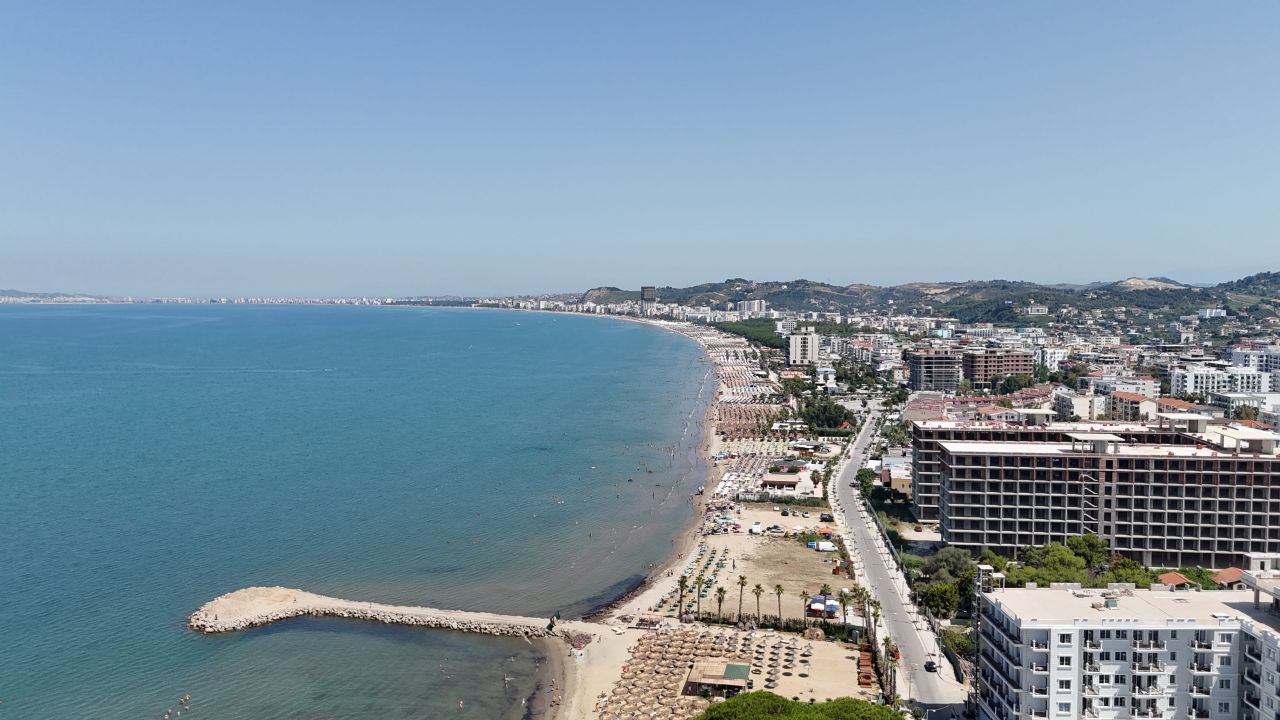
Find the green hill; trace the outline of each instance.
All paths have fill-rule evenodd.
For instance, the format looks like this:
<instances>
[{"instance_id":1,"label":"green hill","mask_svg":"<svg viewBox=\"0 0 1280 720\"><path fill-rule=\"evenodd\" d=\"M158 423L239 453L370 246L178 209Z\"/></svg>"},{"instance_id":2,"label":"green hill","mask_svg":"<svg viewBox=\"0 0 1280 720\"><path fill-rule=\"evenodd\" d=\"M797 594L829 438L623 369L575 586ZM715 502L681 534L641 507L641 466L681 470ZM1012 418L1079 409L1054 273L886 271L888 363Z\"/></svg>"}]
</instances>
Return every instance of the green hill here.
<instances>
[{"instance_id":1,"label":"green hill","mask_svg":"<svg viewBox=\"0 0 1280 720\"><path fill-rule=\"evenodd\" d=\"M1280 315L1280 272L1263 272L1242 279L1205 287L1190 286L1167 278L1128 278L1120 281L1082 285L1043 285L1029 282L1002 280L905 284L887 287L859 284L841 286L803 279L788 281L753 281L740 278L682 288L662 287L656 291L660 302L725 309L726 304L751 299L765 299L773 309L793 311L839 312L882 311L892 307L895 312L953 317L962 322L1028 323L1032 321L1018 311L1032 303L1049 306L1049 320L1065 307L1084 310L1122 307L1155 314L1157 322L1193 313L1203 307L1225 307L1233 314L1255 318ZM638 299L639 293L612 288L594 288L581 298L599 303Z\"/></svg>"}]
</instances>

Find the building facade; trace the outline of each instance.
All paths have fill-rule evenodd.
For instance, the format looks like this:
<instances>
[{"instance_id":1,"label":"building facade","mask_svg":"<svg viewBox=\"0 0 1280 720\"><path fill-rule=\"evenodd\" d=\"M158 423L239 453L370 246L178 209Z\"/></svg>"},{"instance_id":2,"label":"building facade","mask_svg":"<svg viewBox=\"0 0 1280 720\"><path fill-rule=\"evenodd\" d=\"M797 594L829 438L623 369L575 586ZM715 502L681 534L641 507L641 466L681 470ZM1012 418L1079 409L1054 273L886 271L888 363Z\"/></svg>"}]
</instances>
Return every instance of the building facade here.
<instances>
[{"instance_id":1,"label":"building facade","mask_svg":"<svg viewBox=\"0 0 1280 720\"><path fill-rule=\"evenodd\" d=\"M820 336L815 333L813 327L805 327L788 336L788 361L790 365L809 365L816 364L819 358L820 342Z\"/></svg>"},{"instance_id":2,"label":"building facade","mask_svg":"<svg viewBox=\"0 0 1280 720\"><path fill-rule=\"evenodd\" d=\"M962 376L970 381L975 389L990 389L993 383L1005 377L1016 375L1031 375L1034 370L1034 354L1028 351L999 348L986 348L965 351L962 356Z\"/></svg>"},{"instance_id":3,"label":"building facade","mask_svg":"<svg viewBox=\"0 0 1280 720\"><path fill-rule=\"evenodd\" d=\"M1085 590L1073 585L1055 585L1050 588L994 590L982 595L978 634L979 717L985 720L1095 718L1102 720L1141 718L1229 720L1275 720L1280 704L1277 682L1280 643L1275 616L1254 604L1250 591L1180 592L1135 589L1115 584L1106 590Z\"/></svg>"},{"instance_id":4,"label":"building facade","mask_svg":"<svg viewBox=\"0 0 1280 720\"><path fill-rule=\"evenodd\" d=\"M908 357L908 383L911 390L953 393L958 391L962 374L962 363L959 351L937 348L916 348L911 351Z\"/></svg>"},{"instance_id":5,"label":"building facade","mask_svg":"<svg viewBox=\"0 0 1280 720\"><path fill-rule=\"evenodd\" d=\"M1193 565L1215 568L1234 566L1248 552L1280 552L1280 461L1276 449L1280 435L1239 424L1207 426L1208 417L1190 416L1176 444L1138 443L1116 432L1066 432L1069 442L1026 442L998 440L940 441L938 515L943 541L976 553L987 547L1009 556L1022 546L1039 545L1091 532L1108 541L1112 549L1147 566L1179 567Z\"/></svg>"}]
</instances>

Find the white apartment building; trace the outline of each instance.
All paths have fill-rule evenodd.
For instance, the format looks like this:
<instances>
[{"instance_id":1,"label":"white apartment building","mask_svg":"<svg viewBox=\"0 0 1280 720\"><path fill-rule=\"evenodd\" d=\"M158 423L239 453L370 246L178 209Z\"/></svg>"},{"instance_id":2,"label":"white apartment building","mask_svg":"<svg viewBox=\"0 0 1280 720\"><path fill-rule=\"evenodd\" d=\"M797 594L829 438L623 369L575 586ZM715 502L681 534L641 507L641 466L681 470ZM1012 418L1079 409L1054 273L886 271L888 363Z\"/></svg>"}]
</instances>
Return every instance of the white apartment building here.
<instances>
[{"instance_id":1,"label":"white apartment building","mask_svg":"<svg viewBox=\"0 0 1280 720\"><path fill-rule=\"evenodd\" d=\"M820 336L814 331L813 327L804 327L790 335L788 339L789 347L788 361L790 365L797 365L816 364L819 358L820 344Z\"/></svg>"},{"instance_id":2,"label":"white apartment building","mask_svg":"<svg viewBox=\"0 0 1280 720\"><path fill-rule=\"evenodd\" d=\"M1115 392L1123 392L1136 394L1151 398L1159 397L1160 383L1154 377L1133 375L1129 376L1106 375L1095 378L1082 378L1082 385L1091 385L1096 393L1109 394Z\"/></svg>"},{"instance_id":3,"label":"white apartment building","mask_svg":"<svg viewBox=\"0 0 1280 720\"><path fill-rule=\"evenodd\" d=\"M1060 420L1069 420L1074 417L1083 420L1096 420L1107 413L1107 395L1059 390L1053 394L1053 409Z\"/></svg>"},{"instance_id":4,"label":"white apartment building","mask_svg":"<svg viewBox=\"0 0 1280 720\"><path fill-rule=\"evenodd\" d=\"M793 319L784 319L775 321L775 333L781 335L789 335L794 332L797 326L797 321Z\"/></svg>"},{"instance_id":5,"label":"white apartment building","mask_svg":"<svg viewBox=\"0 0 1280 720\"><path fill-rule=\"evenodd\" d=\"M1056 347L1044 346L1037 349L1037 364L1046 366L1051 370L1057 370L1062 362L1066 361L1069 358L1070 352L1066 347Z\"/></svg>"},{"instance_id":6,"label":"white apartment building","mask_svg":"<svg viewBox=\"0 0 1280 720\"><path fill-rule=\"evenodd\" d=\"M1248 368L1228 367L1226 371L1229 377L1231 392L1240 393L1270 393L1272 373Z\"/></svg>"},{"instance_id":7,"label":"white apartment building","mask_svg":"<svg viewBox=\"0 0 1280 720\"><path fill-rule=\"evenodd\" d=\"M1270 373L1247 367L1228 367L1223 369L1201 364L1190 364L1183 367L1175 368L1170 371L1170 389L1172 394L1177 395L1202 394L1206 396L1215 393L1238 392L1264 393L1270 392L1271 382Z\"/></svg>"},{"instance_id":8,"label":"white apartment building","mask_svg":"<svg viewBox=\"0 0 1280 720\"><path fill-rule=\"evenodd\" d=\"M1276 615L1257 604L1252 590L1196 591L1134 588L1130 585L1114 585L1105 590L1086 590L1077 585L1056 584L1046 589L995 589L982 595L978 640L979 716L984 720L1096 718L1100 720L1139 718L1230 720L1275 720L1280 706L1277 659L1280 646Z\"/></svg>"},{"instance_id":9,"label":"white apartment building","mask_svg":"<svg viewBox=\"0 0 1280 720\"><path fill-rule=\"evenodd\" d=\"M1269 373L1280 371L1280 347L1269 347L1265 348L1232 348L1229 358L1233 366L1250 368Z\"/></svg>"}]
</instances>

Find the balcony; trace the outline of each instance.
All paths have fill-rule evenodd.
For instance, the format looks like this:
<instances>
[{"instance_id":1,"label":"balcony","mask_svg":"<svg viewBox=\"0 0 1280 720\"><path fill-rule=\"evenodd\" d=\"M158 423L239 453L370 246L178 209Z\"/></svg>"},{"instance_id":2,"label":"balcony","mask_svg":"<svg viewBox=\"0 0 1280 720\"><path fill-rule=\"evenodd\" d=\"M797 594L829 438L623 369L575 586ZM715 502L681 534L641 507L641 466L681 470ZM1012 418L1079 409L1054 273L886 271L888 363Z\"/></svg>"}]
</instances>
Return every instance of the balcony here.
<instances>
[{"instance_id":1,"label":"balcony","mask_svg":"<svg viewBox=\"0 0 1280 720\"><path fill-rule=\"evenodd\" d=\"M1047 664L1037 663L1031 663L1030 668L1032 673L1037 674L1045 674L1048 672L1048 668Z\"/></svg>"},{"instance_id":2,"label":"balcony","mask_svg":"<svg viewBox=\"0 0 1280 720\"><path fill-rule=\"evenodd\" d=\"M1136 718L1162 718L1165 710L1153 707L1140 707L1132 709L1132 716Z\"/></svg>"},{"instance_id":3,"label":"balcony","mask_svg":"<svg viewBox=\"0 0 1280 720\"><path fill-rule=\"evenodd\" d=\"M1186 716L1189 719L1194 719L1196 720L1209 717L1209 710L1195 707L1188 709Z\"/></svg>"},{"instance_id":4,"label":"balcony","mask_svg":"<svg viewBox=\"0 0 1280 720\"><path fill-rule=\"evenodd\" d=\"M1048 690L1047 686L1043 687L1037 686L1032 686L1027 690L1032 696L1039 697L1047 697L1048 694Z\"/></svg>"},{"instance_id":5,"label":"balcony","mask_svg":"<svg viewBox=\"0 0 1280 720\"><path fill-rule=\"evenodd\" d=\"M1092 684L1088 684L1083 686L1082 691L1084 696L1096 696L1100 694L1100 688L1096 685Z\"/></svg>"},{"instance_id":6,"label":"balcony","mask_svg":"<svg viewBox=\"0 0 1280 720\"><path fill-rule=\"evenodd\" d=\"M1100 667L1099 663L1095 662L1086 662L1083 666L1086 671L1095 673L1100 672Z\"/></svg>"},{"instance_id":7,"label":"balcony","mask_svg":"<svg viewBox=\"0 0 1280 720\"><path fill-rule=\"evenodd\" d=\"M1139 650L1145 650L1150 651L1167 649L1167 643L1162 640L1144 640L1134 639L1131 644L1132 648Z\"/></svg>"},{"instance_id":8,"label":"balcony","mask_svg":"<svg viewBox=\"0 0 1280 720\"><path fill-rule=\"evenodd\" d=\"M1194 674L1212 674L1214 669L1209 665L1192 662L1188 664L1188 669Z\"/></svg>"},{"instance_id":9,"label":"balcony","mask_svg":"<svg viewBox=\"0 0 1280 720\"><path fill-rule=\"evenodd\" d=\"M1261 663L1262 659L1259 653L1257 646L1251 643L1244 646L1244 653L1246 657L1255 661Z\"/></svg>"},{"instance_id":10,"label":"balcony","mask_svg":"<svg viewBox=\"0 0 1280 720\"><path fill-rule=\"evenodd\" d=\"M1260 701L1258 693L1246 692L1243 697L1245 703L1257 710L1260 710Z\"/></svg>"},{"instance_id":11,"label":"balcony","mask_svg":"<svg viewBox=\"0 0 1280 720\"><path fill-rule=\"evenodd\" d=\"M1152 684L1141 687L1135 687L1131 690L1134 695L1145 696L1150 696L1163 695L1167 689L1164 685Z\"/></svg>"},{"instance_id":12,"label":"balcony","mask_svg":"<svg viewBox=\"0 0 1280 720\"><path fill-rule=\"evenodd\" d=\"M1143 663L1135 662L1130 664L1132 671L1136 674L1157 674L1165 672L1166 668L1165 664L1160 662L1148 663Z\"/></svg>"},{"instance_id":13,"label":"balcony","mask_svg":"<svg viewBox=\"0 0 1280 720\"><path fill-rule=\"evenodd\" d=\"M1208 697L1211 692L1211 688L1193 685L1189 688L1189 692L1192 696L1203 697Z\"/></svg>"},{"instance_id":14,"label":"balcony","mask_svg":"<svg viewBox=\"0 0 1280 720\"><path fill-rule=\"evenodd\" d=\"M1026 710L1025 715L1032 718L1048 718L1048 711L1044 709L1031 709L1027 711Z\"/></svg>"},{"instance_id":15,"label":"balcony","mask_svg":"<svg viewBox=\"0 0 1280 720\"><path fill-rule=\"evenodd\" d=\"M1261 679L1260 673L1254 670L1246 670L1243 674L1245 678L1251 682L1256 685L1260 685Z\"/></svg>"},{"instance_id":16,"label":"balcony","mask_svg":"<svg viewBox=\"0 0 1280 720\"><path fill-rule=\"evenodd\" d=\"M1102 645L1100 641L1096 639L1090 640L1085 640L1082 646L1086 649L1095 650L1101 650Z\"/></svg>"},{"instance_id":17,"label":"balcony","mask_svg":"<svg viewBox=\"0 0 1280 720\"><path fill-rule=\"evenodd\" d=\"M1046 642L1032 641L1028 643L1028 645L1032 651L1048 651L1048 645Z\"/></svg>"},{"instance_id":18,"label":"balcony","mask_svg":"<svg viewBox=\"0 0 1280 720\"><path fill-rule=\"evenodd\" d=\"M1190 644L1194 650L1212 650L1213 646L1213 643L1209 641L1197 640L1193 640Z\"/></svg>"}]
</instances>

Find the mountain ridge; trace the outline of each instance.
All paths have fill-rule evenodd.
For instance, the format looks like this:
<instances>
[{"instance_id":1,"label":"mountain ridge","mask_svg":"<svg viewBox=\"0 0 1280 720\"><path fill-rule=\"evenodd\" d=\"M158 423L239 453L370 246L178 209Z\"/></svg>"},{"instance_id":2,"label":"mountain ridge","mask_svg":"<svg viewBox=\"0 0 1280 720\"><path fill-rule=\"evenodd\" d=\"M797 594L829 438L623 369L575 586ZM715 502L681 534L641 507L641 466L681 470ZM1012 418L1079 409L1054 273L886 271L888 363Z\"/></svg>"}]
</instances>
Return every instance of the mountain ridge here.
<instances>
[{"instance_id":1,"label":"mountain ridge","mask_svg":"<svg viewBox=\"0 0 1280 720\"><path fill-rule=\"evenodd\" d=\"M885 287L861 283L838 285L803 279L784 281L755 281L734 277L719 283L704 283L684 288L658 287L658 301L724 309L728 303L754 299L767 300L773 309L798 311L849 312L877 310L891 306L902 312L953 317L963 322L1028 322L1020 311L1031 304L1049 306L1049 319L1065 307L1081 310L1123 307L1165 317L1192 314L1200 308L1222 307L1231 314L1259 318L1280 314L1280 273L1269 271L1214 285L1198 287L1165 277L1140 278L1136 277L1080 285L1066 284L1051 285L1003 279L954 282L914 282ZM601 304L639 299L639 292L599 286L583 293L580 301Z\"/></svg>"}]
</instances>

